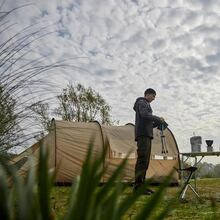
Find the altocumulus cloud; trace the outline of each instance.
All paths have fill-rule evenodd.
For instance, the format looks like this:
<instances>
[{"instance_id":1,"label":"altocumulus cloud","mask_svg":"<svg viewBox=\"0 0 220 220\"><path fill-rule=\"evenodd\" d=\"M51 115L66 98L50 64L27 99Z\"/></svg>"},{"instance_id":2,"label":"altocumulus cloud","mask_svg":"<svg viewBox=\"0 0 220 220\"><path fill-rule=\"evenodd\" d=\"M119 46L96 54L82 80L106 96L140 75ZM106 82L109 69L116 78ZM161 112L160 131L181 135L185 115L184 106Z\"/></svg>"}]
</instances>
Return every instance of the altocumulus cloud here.
<instances>
[{"instance_id":1,"label":"altocumulus cloud","mask_svg":"<svg viewBox=\"0 0 220 220\"><path fill-rule=\"evenodd\" d=\"M34 51L36 56L40 54L46 56L45 62L59 60L72 59L73 64L80 68L71 71L66 69L62 71L58 70L54 71L54 76L50 80L60 83L61 89L68 81L81 83L86 86L90 86L103 95L112 107L112 115L123 124L129 122L134 122L134 113L132 109L136 97L141 96L147 87L155 88L158 94L157 100L152 104L156 115L162 116L166 119L175 135L181 151L190 151L189 139L194 133L205 138L213 138L217 151L220 143L220 120L218 115L220 106L220 77L219 73L220 57L220 6L218 2L213 0L178 1L164 0L104 0L77 0L51 1L47 0L37 1L18 1L8 0L4 5L5 10L25 3L32 3L28 8L19 10L11 16L12 23L16 21L16 29L18 30L28 25L39 23L47 25L53 33L42 39Z\"/></svg>"}]
</instances>

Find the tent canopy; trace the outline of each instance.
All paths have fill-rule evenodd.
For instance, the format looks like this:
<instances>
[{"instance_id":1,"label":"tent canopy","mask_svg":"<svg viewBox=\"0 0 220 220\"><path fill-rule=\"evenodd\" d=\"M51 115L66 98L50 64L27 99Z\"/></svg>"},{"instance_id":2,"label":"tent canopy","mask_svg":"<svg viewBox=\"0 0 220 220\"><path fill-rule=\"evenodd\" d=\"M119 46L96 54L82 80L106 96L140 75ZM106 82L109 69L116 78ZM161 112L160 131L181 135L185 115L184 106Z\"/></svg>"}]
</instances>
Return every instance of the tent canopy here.
<instances>
[{"instance_id":1,"label":"tent canopy","mask_svg":"<svg viewBox=\"0 0 220 220\"><path fill-rule=\"evenodd\" d=\"M132 181L134 178L134 170L136 159L136 143L134 140L134 125L130 124L122 126L111 126L101 125L97 122L84 123L80 122L57 121L53 120L51 131L42 140L44 145L49 151L49 168L58 168L56 179L56 183L69 183L73 181L75 177L80 174L83 162L86 156L89 144L94 137L93 155L95 156L103 151L103 146L106 145L107 149L107 154L105 160L105 164L107 167L107 171L103 178L103 183L107 180L114 170L129 153L129 157L123 175L124 181ZM173 167L179 167L179 153L177 144L171 131L167 128L164 132L165 140L168 153L162 153L162 146L160 132L158 129L154 129L154 137L152 144L151 158L147 174L147 178L153 178L156 182L160 182L163 178L169 174ZM37 164L39 153L39 142L38 142L15 158L14 161L16 163L25 157L31 155L35 159L35 163ZM24 162L19 171L20 175L25 175L28 168L28 163ZM173 183L177 183L179 177L178 173L174 173L172 180Z\"/></svg>"}]
</instances>

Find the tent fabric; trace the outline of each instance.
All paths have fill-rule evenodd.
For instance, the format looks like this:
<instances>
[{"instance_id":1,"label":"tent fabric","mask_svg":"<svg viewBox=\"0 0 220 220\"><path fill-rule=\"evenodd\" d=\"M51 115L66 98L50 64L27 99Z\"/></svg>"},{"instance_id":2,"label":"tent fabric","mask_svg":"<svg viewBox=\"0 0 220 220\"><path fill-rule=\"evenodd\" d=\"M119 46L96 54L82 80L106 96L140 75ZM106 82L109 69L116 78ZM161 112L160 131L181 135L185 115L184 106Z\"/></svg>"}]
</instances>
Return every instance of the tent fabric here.
<instances>
[{"instance_id":1,"label":"tent fabric","mask_svg":"<svg viewBox=\"0 0 220 220\"><path fill-rule=\"evenodd\" d=\"M15 157L11 160L11 164L13 164L17 167L18 171L18 173L17 174L21 176L25 176L30 166L30 162L32 167L36 167L38 165L38 161L40 150L40 144L41 144L48 150L50 157L49 155L48 162L48 168L51 169L55 169L55 150L54 152L55 141L54 130L53 130L48 134L40 141L36 143L26 150L24 151L16 157ZM17 164L22 163L22 161L24 161L22 166L17 166ZM25 161L24 159L25 157ZM28 159L29 157L29 161Z\"/></svg>"},{"instance_id":2,"label":"tent fabric","mask_svg":"<svg viewBox=\"0 0 220 220\"><path fill-rule=\"evenodd\" d=\"M97 123L77 123L62 121L56 121L55 125L56 139L56 144L55 148L56 152L56 166L58 165L59 168L56 179L57 182L71 182L75 176L79 175L84 160L86 156L88 146L94 136L93 149L93 155L95 156L102 151L103 146L103 142L102 135L100 131L100 125Z\"/></svg>"},{"instance_id":3,"label":"tent fabric","mask_svg":"<svg viewBox=\"0 0 220 220\"><path fill-rule=\"evenodd\" d=\"M129 155L127 163L123 173L123 181L130 181L134 180L134 170L136 159L136 143L134 140L134 125L130 124L123 126L111 126L101 125L97 122L84 123L82 122L77 122L57 121L53 120L51 131L41 141L43 145L49 152L49 167L52 169L57 169L56 182L59 183L69 183L73 181L75 177L79 175L91 140L93 139L93 157L96 157L103 149L105 144L107 148L107 153L104 164L107 168L107 172L104 176L102 181L105 182L126 156ZM156 181L160 182L173 168L179 166L179 153L177 144L171 131L167 128L164 132L168 153L164 154L162 152L160 132L158 129L154 129L154 138L152 142L152 147L151 158L147 174L147 178L152 178ZM39 155L39 150L40 142L38 142L18 156L14 159L14 163L16 163L23 158L31 155L34 161L34 164L37 165L37 159ZM21 175L25 175L29 165L27 160L20 168L18 173ZM177 183L179 176L176 171L173 175L172 182Z\"/></svg>"}]
</instances>

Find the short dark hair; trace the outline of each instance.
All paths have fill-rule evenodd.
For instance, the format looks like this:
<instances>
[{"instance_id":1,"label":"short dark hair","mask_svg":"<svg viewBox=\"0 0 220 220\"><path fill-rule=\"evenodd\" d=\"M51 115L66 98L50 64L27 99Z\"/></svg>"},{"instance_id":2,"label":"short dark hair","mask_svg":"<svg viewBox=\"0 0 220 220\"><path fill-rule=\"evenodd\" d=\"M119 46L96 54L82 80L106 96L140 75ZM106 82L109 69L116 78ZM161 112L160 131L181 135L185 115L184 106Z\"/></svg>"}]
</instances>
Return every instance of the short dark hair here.
<instances>
[{"instance_id":1,"label":"short dark hair","mask_svg":"<svg viewBox=\"0 0 220 220\"><path fill-rule=\"evenodd\" d=\"M156 91L154 89L150 88L149 88L145 90L144 95L145 96L148 94L152 94L156 95Z\"/></svg>"}]
</instances>

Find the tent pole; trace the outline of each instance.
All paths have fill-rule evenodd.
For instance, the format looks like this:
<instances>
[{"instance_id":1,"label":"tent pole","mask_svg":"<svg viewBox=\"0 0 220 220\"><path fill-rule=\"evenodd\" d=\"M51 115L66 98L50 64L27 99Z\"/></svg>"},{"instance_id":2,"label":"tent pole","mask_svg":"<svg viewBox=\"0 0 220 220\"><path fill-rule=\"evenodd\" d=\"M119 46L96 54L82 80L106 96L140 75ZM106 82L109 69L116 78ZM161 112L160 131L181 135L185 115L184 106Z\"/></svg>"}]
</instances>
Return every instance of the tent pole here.
<instances>
[{"instance_id":1,"label":"tent pole","mask_svg":"<svg viewBox=\"0 0 220 220\"><path fill-rule=\"evenodd\" d=\"M98 121L94 121L92 122L97 123L101 133L102 143L102 149L104 152L104 147L106 147L108 146L105 146L104 137L103 133L102 126ZM105 165L105 161L104 160L103 168L104 170ZM103 175L102 180L104 183L104 177Z\"/></svg>"}]
</instances>

